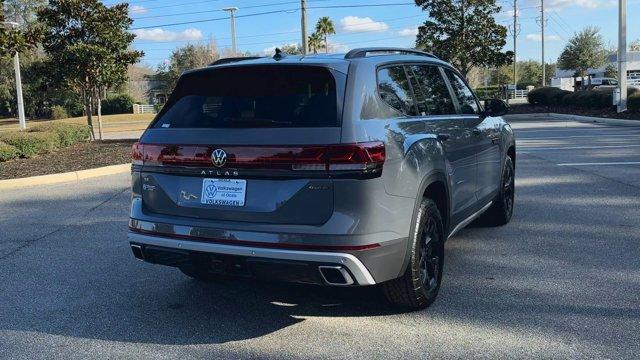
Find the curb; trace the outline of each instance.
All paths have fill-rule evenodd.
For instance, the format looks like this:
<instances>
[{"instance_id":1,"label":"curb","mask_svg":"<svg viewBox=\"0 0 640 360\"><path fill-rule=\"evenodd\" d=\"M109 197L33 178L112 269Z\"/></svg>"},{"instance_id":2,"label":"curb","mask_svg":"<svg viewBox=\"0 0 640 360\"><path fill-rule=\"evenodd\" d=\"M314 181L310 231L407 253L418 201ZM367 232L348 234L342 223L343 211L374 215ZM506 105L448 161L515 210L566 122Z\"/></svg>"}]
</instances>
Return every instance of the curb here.
<instances>
[{"instance_id":1,"label":"curb","mask_svg":"<svg viewBox=\"0 0 640 360\"><path fill-rule=\"evenodd\" d=\"M605 124L619 126L629 126L636 127L640 126L640 120L632 120L618 119L595 117L565 114L550 113L550 116L564 120L571 120L580 122Z\"/></svg>"},{"instance_id":2,"label":"curb","mask_svg":"<svg viewBox=\"0 0 640 360\"><path fill-rule=\"evenodd\" d=\"M574 121L588 123L609 124L607 125L621 126L640 127L640 120L632 120L618 119L595 117L555 113L533 113L531 114L515 114L509 115L508 113L505 117L507 121L518 121L529 120L550 119L555 120Z\"/></svg>"},{"instance_id":3,"label":"curb","mask_svg":"<svg viewBox=\"0 0 640 360\"><path fill-rule=\"evenodd\" d=\"M9 189L23 188L40 185L54 184L68 182L77 182L96 177L131 172L131 163L115 165L91 169L62 173L37 176L24 178L0 180L0 190Z\"/></svg>"}]
</instances>

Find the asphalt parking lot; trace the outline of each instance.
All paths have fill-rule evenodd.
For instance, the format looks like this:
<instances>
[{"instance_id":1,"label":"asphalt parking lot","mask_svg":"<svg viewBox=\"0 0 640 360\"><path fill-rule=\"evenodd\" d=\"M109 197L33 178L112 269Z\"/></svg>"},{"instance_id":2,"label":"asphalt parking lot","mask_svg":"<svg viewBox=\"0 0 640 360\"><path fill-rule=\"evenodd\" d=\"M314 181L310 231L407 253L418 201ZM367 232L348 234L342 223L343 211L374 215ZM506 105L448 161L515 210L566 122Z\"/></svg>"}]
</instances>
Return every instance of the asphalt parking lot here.
<instances>
[{"instance_id":1,"label":"asphalt parking lot","mask_svg":"<svg viewBox=\"0 0 640 360\"><path fill-rule=\"evenodd\" d=\"M511 357L548 358L639 358L640 352L640 127L615 127L556 121L513 122L518 138L516 204L513 222L501 228L468 227L446 243L445 280L438 300L428 310L401 314L385 306L375 288L337 289L246 281L204 284L188 279L175 269L142 263L132 258L126 238L130 178L126 174L95 179L77 184L48 186L0 192L0 358L25 359L48 358L345 358Z\"/></svg>"}]
</instances>

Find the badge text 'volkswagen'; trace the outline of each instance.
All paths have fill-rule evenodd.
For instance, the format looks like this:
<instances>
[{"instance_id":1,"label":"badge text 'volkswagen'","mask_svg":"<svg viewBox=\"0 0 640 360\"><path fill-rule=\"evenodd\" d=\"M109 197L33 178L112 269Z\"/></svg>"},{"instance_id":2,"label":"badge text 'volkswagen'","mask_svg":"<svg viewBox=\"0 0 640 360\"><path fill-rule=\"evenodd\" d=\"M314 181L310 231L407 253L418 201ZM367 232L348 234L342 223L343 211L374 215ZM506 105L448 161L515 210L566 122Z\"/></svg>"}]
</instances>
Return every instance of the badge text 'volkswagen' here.
<instances>
[{"instance_id":1,"label":"badge text 'volkswagen'","mask_svg":"<svg viewBox=\"0 0 640 360\"><path fill-rule=\"evenodd\" d=\"M227 160L227 155L225 151L221 149L216 149L212 152L211 157L213 165L217 167L221 167L225 165Z\"/></svg>"}]
</instances>

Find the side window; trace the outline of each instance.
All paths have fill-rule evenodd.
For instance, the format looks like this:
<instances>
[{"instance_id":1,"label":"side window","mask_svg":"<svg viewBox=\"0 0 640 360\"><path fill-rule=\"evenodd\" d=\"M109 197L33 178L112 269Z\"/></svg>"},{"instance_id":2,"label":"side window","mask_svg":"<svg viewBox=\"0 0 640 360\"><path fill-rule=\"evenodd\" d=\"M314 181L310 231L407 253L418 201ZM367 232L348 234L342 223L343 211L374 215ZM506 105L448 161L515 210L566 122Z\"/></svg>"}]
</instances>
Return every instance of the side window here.
<instances>
[{"instance_id":1,"label":"side window","mask_svg":"<svg viewBox=\"0 0 640 360\"><path fill-rule=\"evenodd\" d=\"M410 67L415 77L415 83L414 88L420 112L425 115L445 115L456 114L456 112L451 95L447 87L446 83L437 66L421 65L415 65Z\"/></svg>"},{"instance_id":2,"label":"side window","mask_svg":"<svg viewBox=\"0 0 640 360\"><path fill-rule=\"evenodd\" d=\"M410 85L403 66L399 65L398 66L394 66L383 68L378 71L378 92L383 101L393 108L406 115L415 116L417 113L413 96Z\"/></svg>"},{"instance_id":3,"label":"side window","mask_svg":"<svg viewBox=\"0 0 640 360\"><path fill-rule=\"evenodd\" d=\"M479 107L475 97L464 81L456 74L449 70L444 70L454 91L455 97L457 97L458 102L460 106L460 112L463 114L479 114Z\"/></svg>"}]
</instances>

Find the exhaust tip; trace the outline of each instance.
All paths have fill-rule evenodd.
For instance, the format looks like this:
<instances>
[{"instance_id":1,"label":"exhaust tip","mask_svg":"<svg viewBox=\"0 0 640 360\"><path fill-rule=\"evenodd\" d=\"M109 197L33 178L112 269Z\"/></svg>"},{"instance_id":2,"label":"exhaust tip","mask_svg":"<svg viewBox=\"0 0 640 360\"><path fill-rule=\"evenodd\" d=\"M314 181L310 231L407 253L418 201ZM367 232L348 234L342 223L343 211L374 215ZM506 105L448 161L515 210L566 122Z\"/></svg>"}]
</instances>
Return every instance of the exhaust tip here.
<instances>
[{"instance_id":1,"label":"exhaust tip","mask_svg":"<svg viewBox=\"0 0 640 360\"><path fill-rule=\"evenodd\" d=\"M131 244L131 249L135 258L144 261L145 259L144 260L144 255L141 245Z\"/></svg>"},{"instance_id":2,"label":"exhaust tip","mask_svg":"<svg viewBox=\"0 0 640 360\"><path fill-rule=\"evenodd\" d=\"M342 286L353 285L354 281L350 274L344 267L340 266L319 266L318 268L321 275L324 281L329 285Z\"/></svg>"}]
</instances>

